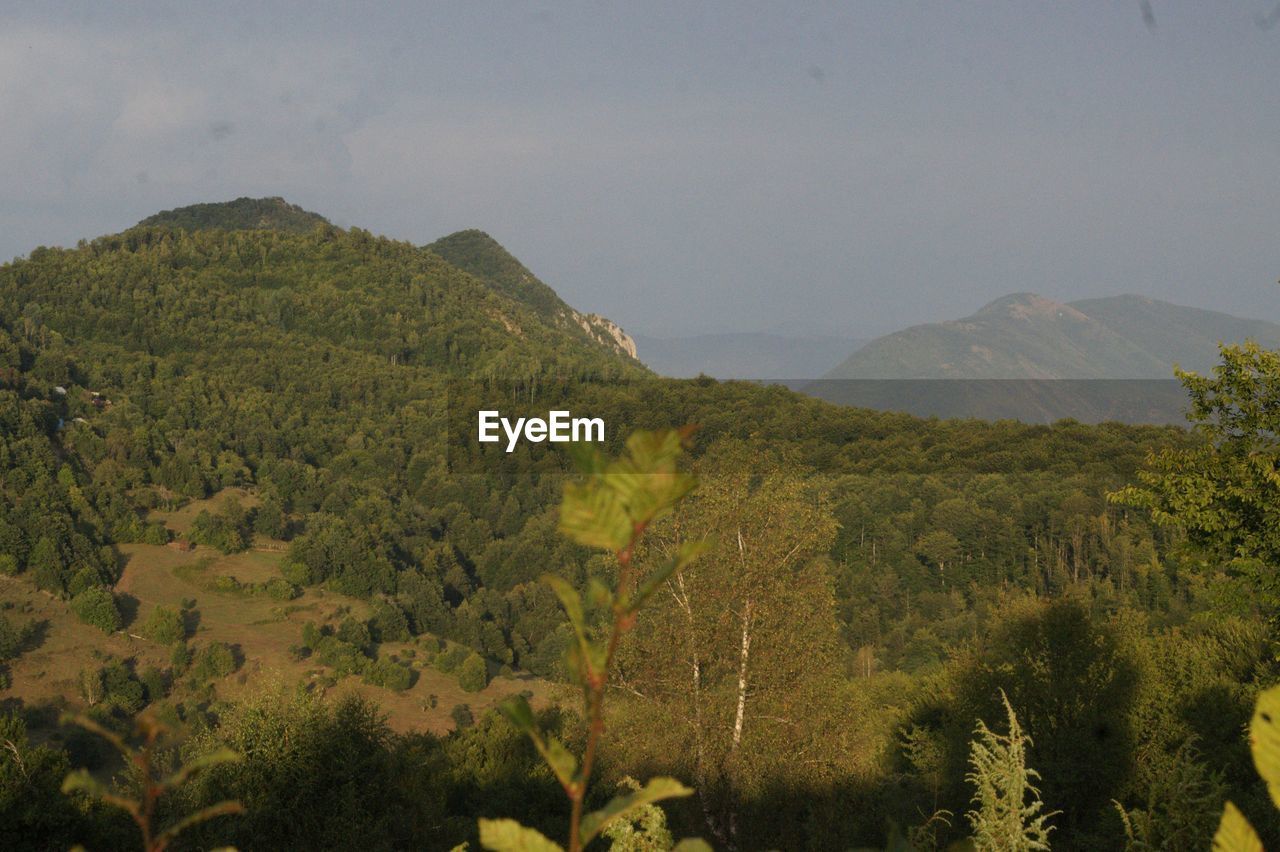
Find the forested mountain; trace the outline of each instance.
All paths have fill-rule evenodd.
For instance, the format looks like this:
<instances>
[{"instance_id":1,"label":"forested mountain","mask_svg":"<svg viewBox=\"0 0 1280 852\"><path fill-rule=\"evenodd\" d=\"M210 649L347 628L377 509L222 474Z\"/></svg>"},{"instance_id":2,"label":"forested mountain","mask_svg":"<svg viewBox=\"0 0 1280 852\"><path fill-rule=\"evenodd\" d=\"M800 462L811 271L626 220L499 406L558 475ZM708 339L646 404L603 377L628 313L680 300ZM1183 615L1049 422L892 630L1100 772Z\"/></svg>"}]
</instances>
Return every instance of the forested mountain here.
<instances>
[{"instance_id":1,"label":"forested mountain","mask_svg":"<svg viewBox=\"0 0 1280 852\"><path fill-rule=\"evenodd\" d=\"M891 819L925 850L967 835L969 745L977 722L1004 725L1003 692L1035 741L1028 751L1061 848L1191 848L1209 836L1228 795L1270 840L1280 835L1242 737L1258 685L1275 680L1274 623L1230 566L1136 507L1107 500L1160 451L1204 452L1204 437L1173 428L939 421L833 405L774 386L654 377L481 233L468 231L424 248L318 222L308 229L203 226L236 221L236 202L0 265L0 700L0 844L12 848L129 848L133 827L82 796L58 792L68 767L120 768L56 721L69 708L120 731L145 706L182 733L174 761L238 751L243 761L213 768L161 807L164 818L233 798L247 813L203 823L174 848L447 848L475 838L476 817L512 816L552 834L562 820L563 788L519 734L484 709L516 691L537 692L540 721L572 746L576 719L545 680L562 681L577 638L556 597L572 588L594 635L608 614L598 591L619 577L619 562L557 532L569 460L546 445L490 453L450 438L487 400L535 412L563 404L608 423L604 452L617 453L631 431L697 423L688 464L700 486L629 555L648 570L689 537L709 537L703 559L656 592L619 646L611 716L597 765L605 787L664 771L700 791L647 818L739 848L838 849L885 844Z\"/></svg>"},{"instance_id":2,"label":"forested mountain","mask_svg":"<svg viewBox=\"0 0 1280 852\"><path fill-rule=\"evenodd\" d=\"M481 231L472 229L458 232L440 239L426 247L457 267L473 275L515 300L529 307L543 319L563 330L582 334L602 346L633 358L637 355L634 341L614 322L595 314L582 314L568 305L547 285L537 278L490 236Z\"/></svg>"},{"instance_id":3,"label":"forested mountain","mask_svg":"<svg viewBox=\"0 0 1280 852\"><path fill-rule=\"evenodd\" d=\"M953 321L915 326L869 342L826 375L826 379L1033 379L1037 380L1170 379L1175 363L1188 370L1204 371L1217 362L1218 344L1253 339L1266 346L1280 345L1280 325L1128 295L1062 304L1028 292L999 298L971 316Z\"/></svg>"},{"instance_id":4,"label":"forested mountain","mask_svg":"<svg viewBox=\"0 0 1280 852\"><path fill-rule=\"evenodd\" d=\"M229 230L260 229L299 233L306 233L317 227L331 224L324 217L287 202L283 198L275 197L255 199L243 197L230 202L196 204L157 213L138 222L139 227L164 226L188 230L215 229Z\"/></svg>"}]
</instances>

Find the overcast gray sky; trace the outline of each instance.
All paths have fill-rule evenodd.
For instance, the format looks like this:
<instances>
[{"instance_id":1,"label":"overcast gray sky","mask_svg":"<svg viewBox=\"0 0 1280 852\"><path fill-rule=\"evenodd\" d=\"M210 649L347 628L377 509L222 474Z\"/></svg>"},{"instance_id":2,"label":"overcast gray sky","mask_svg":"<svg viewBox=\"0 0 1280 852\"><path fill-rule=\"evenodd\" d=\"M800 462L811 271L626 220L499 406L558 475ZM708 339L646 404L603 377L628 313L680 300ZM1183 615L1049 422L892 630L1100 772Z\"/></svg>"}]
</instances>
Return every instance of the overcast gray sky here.
<instances>
[{"instance_id":1,"label":"overcast gray sky","mask_svg":"<svg viewBox=\"0 0 1280 852\"><path fill-rule=\"evenodd\" d=\"M806 327L858 335L967 313L1005 293L1030 289L1059 300L1129 292L1280 320L1280 8L1275 0L964 3L945 2L767 3L243 3L14 3L0 0L0 258L120 230L160 208L246 196L281 195L335 221L422 243L466 226L488 230L576 307L602 313L648 334Z\"/></svg>"}]
</instances>

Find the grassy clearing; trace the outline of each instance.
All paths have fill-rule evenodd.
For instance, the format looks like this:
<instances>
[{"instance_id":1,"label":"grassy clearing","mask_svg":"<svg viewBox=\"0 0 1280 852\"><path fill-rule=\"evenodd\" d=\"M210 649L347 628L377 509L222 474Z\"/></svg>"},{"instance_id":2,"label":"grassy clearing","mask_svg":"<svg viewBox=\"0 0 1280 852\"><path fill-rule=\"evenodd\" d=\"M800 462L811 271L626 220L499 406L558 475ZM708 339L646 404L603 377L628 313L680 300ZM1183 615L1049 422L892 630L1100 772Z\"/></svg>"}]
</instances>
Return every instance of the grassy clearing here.
<instances>
[{"instance_id":1,"label":"grassy clearing","mask_svg":"<svg viewBox=\"0 0 1280 852\"><path fill-rule=\"evenodd\" d=\"M242 583L261 583L279 575L280 551L254 550L227 556L205 546L186 552L158 545L130 544L119 547L127 562L116 590L134 616L122 631L109 635L78 621L65 602L35 590L26 578L0 578L0 604L9 603L15 620L42 620L47 623L42 643L10 664L13 684L7 695L19 696L30 705L47 702L79 708L78 672L107 654L135 661L138 670L152 665L167 669L170 649L134 635L156 605L178 609L194 599L194 629L186 641L196 647L218 640L234 647L245 660L242 668L215 685L220 698L235 699L257 693L271 684L310 684L323 691L321 668L312 660L293 660L289 648L300 643L304 623L338 621L345 612L362 619L370 615L369 603L320 589L306 589L298 599L285 602L242 591L221 592L212 585L218 576L232 576ZM539 704L550 700L551 684L532 678L497 678L481 693L464 693L455 677L416 663L417 682L401 694L362 683L358 677L347 677L332 688L336 693L354 691L378 703L394 729L445 732L454 726L449 714L456 704L468 704L477 716L510 694L530 689ZM414 643L384 643L379 654L404 656Z\"/></svg>"},{"instance_id":2,"label":"grassy clearing","mask_svg":"<svg viewBox=\"0 0 1280 852\"><path fill-rule=\"evenodd\" d=\"M208 498L192 501L173 511L154 510L148 513L147 518L148 522L160 522L174 532L184 536L188 533L196 517L203 511L216 512L226 497L234 497L247 509L257 507L261 502L257 495L243 488L232 487L227 488Z\"/></svg>"}]
</instances>

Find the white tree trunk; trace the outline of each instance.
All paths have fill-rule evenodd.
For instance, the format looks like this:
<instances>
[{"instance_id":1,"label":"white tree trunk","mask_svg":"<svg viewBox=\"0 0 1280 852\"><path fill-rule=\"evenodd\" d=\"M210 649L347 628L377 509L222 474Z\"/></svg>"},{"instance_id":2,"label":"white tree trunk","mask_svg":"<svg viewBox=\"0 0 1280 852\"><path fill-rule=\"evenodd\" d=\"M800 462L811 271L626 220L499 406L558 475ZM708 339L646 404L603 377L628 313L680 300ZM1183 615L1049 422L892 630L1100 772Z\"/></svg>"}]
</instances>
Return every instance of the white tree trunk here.
<instances>
[{"instance_id":1,"label":"white tree trunk","mask_svg":"<svg viewBox=\"0 0 1280 852\"><path fill-rule=\"evenodd\" d=\"M745 603L743 611L739 673L738 682L737 703L732 744L732 753L736 753L741 740L744 723L746 700L748 685L748 665L751 641L752 611L752 602L749 598Z\"/></svg>"}]
</instances>

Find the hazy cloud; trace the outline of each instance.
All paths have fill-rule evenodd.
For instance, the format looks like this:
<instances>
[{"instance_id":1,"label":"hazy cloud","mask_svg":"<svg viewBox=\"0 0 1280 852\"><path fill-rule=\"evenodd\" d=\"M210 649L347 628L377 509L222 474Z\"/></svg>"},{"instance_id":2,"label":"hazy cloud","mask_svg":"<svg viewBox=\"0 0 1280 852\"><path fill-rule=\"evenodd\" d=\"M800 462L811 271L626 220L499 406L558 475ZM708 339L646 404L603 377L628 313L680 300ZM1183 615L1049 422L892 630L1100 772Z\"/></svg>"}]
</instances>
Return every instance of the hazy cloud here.
<instances>
[{"instance_id":1,"label":"hazy cloud","mask_svg":"<svg viewBox=\"0 0 1280 852\"><path fill-rule=\"evenodd\" d=\"M212 6L61 4L16 6L0 35L0 256L121 229L160 208L245 195L281 195L333 219L423 243L463 226L488 229L574 304L648 331L758 329L789 322L857 332L964 313L1008 291L1031 290L1066 299L1128 291L1255 315L1274 316L1280 181L1273 150L1280 135L1280 43L1257 23L1273 15L1271 3L1196 4L1160 3L1157 31L1144 24L1145 7L1016 6L994 11L937 3L877 8L724 4L547 5L531 8L492 4L223 4Z\"/></svg>"}]
</instances>

